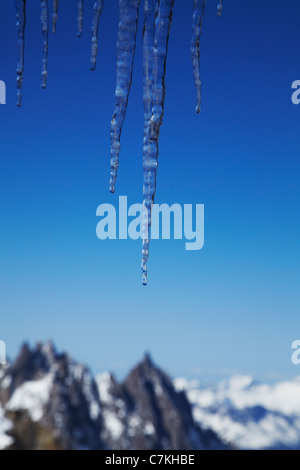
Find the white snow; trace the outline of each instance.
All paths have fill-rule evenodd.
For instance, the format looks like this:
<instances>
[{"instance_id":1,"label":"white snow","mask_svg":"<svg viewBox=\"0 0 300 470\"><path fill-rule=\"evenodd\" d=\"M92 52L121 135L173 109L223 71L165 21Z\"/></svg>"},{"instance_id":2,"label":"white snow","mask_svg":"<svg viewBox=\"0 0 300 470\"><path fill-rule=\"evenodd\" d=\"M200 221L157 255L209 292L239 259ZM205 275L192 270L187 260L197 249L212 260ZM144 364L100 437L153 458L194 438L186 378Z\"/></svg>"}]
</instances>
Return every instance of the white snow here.
<instances>
[{"instance_id":1,"label":"white snow","mask_svg":"<svg viewBox=\"0 0 300 470\"><path fill-rule=\"evenodd\" d=\"M84 371L83 376L83 391L87 401L89 403L90 413L91 419L95 421L96 420L98 419L101 413L100 405L99 405L98 401L95 396L93 388L93 379L89 371Z\"/></svg>"},{"instance_id":2,"label":"white snow","mask_svg":"<svg viewBox=\"0 0 300 470\"><path fill-rule=\"evenodd\" d=\"M155 434L155 429L152 423L150 422L146 422L144 429L144 434L150 436Z\"/></svg>"},{"instance_id":3,"label":"white snow","mask_svg":"<svg viewBox=\"0 0 300 470\"><path fill-rule=\"evenodd\" d=\"M124 427L122 423L118 418L115 413L108 410L105 410L103 414L104 422L105 422L105 426L112 438L116 440L120 438L124 430Z\"/></svg>"},{"instance_id":4,"label":"white snow","mask_svg":"<svg viewBox=\"0 0 300 470\"><path fill-rule=\"evenodd\" d=\"M90 403L90 415L92 420L96 421L99 417L101 412L99 404L95 401L97 400L92 400Z\"/></svg>"},{"instance_id":5,"label":"white snow","mask_svg":"<svg viewBox=\"0 0 300 470\"><path fill-rule=\"evenodd\" d=\"M194 417L200 425L214 430L226 440L243 449L261 449L281 445L293 448L300 445L300 378L290 381L281 382L274 385L259 384L254 382L252 377L246 376L234 376L216 386L199 387L195 382L188 382L184 379L179 379L175 381L176 390L186 390L189 399L193 406Z\"/></svg>"},{"instance_id":6,"label":"white snow","mask_svg":"<svg viewBox=\"0 0 300 470\"><path fill-rule=\"evenodd\" d=\"M22 410L26 410L33 421L37 422L42 419L43 415L43 409L46 404L50 398L50 392L52 387L53 381L53 374L50 373L40 380L24 382L21 386L16 389L7 405L6 404L6 409L11 411Z\"/></svg>"},{"instance_id":7,"label":"white snow","mask_svg":"<svg viewBox=\"0 0 300 470\"><path fill-rule=\"evenodd\" d=\"M9 388L12 382L12 377L9 375L7 375L3 380L1 384L1 388L5 389Z\"/></svg>"},{"instance_id":8,"label":"white snow","mask_svg":"<svg viewBox=\"0 0 300 470\"><path fill-rule=\"evenodd\" d=\"M132 413L129 418L128 421L129 427L132 428L136 428L141 425L141 419L138 414L134 413Z\"/></svg>"},{"instance_id":9,"label":"white snow","mask_svg":"<svg viewBox=\"0 0 300 470\"><path fill-rule=\"evenodd\" d=\"M137 433L142 424L142 421L139 415L135 412L134 412L129 416L128 421L128 435L132 437L134 437Z\"/></svg>"},{"instance_id":10,"label":"white snow","mask_svg":"<svg viewBox=\"0 0 300 470\"><path fill-rule=\"evenodd\" d=\"M104 421L105 427L107 431L114 440L118 440L124 432L125 428L122 419L124 419L126 415L125 403L120 399L116 399L112 395L110 390L111 390L113 378L111 374L107 373L103 373L96 378L96 382L98 387L100 399L101 404L103 405L102 410L102 414ZM112 409L105 409L110 407L111 405Z\"/></svg>"},{"instance_id":11,"label":"white snow","mask_svg":"<svg viewBox=\"0 0 300 470\"><path fill-rule=\"evenodd\" d=\"M112 404L114 400L110 393L110 390L112 382L112 378L111 374L107 373L103 373L96 378L96 382L98 387L100 397L100 401L106 404Z\"/></svg>"}]
</instances>

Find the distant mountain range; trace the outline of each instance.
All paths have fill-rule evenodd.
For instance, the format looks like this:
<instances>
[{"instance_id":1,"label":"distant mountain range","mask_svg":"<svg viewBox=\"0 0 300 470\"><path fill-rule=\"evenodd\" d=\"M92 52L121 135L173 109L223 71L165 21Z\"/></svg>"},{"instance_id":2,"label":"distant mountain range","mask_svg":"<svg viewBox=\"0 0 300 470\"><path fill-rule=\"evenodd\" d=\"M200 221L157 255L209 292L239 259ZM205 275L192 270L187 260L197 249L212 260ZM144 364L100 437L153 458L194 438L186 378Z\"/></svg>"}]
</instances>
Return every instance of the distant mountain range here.
<instances>
[{"instance_id":1,"label":"distant mountain range","mask_svg":"<svg viewBox=\"0 0 300 470\"><path fill-rule=\"evenodd\" d=\"M104 374L95 379L86 367L76 362L65 353L59 354L50 342L31 348L27 345L23 346L15 362L0 370L0 449L17 450L100 450L104 449L123 450L170 450L227 449L227 445L215 432L201 426L193 417L192 406L188 400L185 391L177 390L169 377L155 365L148 355L133 370L121 384L111 374Z\"/></svg>"},{"instance_id":2,"label":"distant mountain range","mask_svg":"<svg viewBox=\"0 0 300 470\"><path fill-rule=\"evenodd\" d=\"M300 449L300 378L291 381L281 382L274 385L261 384L254 381L252 377L242 376L233 376L232 378L212 386L201 386L196 382L188 382L184 379L175 380L175 386L178 391L185 391L193 408L193 415L196 422L201 423L202 427L212 429L224 440L233 444L236 448L258 450L270 449L285 450L293 450Z\"/></svg>"},{"instance_id":3,"label":"distant mountain range","mask_svg":"<svg viewBox=\"0 0 300 470\"><path fill-rule=\"evenodd\" d=\"M9 365L0 368L0 449L19 450L47 449L52 450L71 449L101 450L105 449L122 450L179 450L268 449L300 449L300 379L271 385L258 384L250 377L235 377L216 385L205 386L183 379L171 380L168 375L155 365L148 355L133 369L121 384L109 373L94 378L88 368L76 362L67 353L59 354L51 342L30 348L27 344L23 346L16 360Z\"/></svg>"}]
</instances>

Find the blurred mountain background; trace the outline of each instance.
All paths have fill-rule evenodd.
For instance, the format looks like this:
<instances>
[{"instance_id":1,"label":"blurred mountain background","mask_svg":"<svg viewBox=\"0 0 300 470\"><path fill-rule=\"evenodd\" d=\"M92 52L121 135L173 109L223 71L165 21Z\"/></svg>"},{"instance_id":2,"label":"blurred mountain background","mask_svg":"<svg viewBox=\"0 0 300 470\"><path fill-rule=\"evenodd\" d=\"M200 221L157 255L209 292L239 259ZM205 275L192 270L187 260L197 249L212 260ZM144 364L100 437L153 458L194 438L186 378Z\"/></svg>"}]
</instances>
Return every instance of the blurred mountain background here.
<instances>
[{"instance_id":1,"label":"blurred mountain background","mask_svg":"<svg viewBox=\"0 0 300 470\"><path fill-rule=\"evenodd\" d=\"M120 450L157 449L180 449L184 450L203 449L222 449L227 447L213 431L203 428L194 420L191 406L184 391L177 391L171 379L152 362L150 356L146 355L144 359L128 376L122 383L118 383L111 374L104 374L95 379L86 367L76 362L67 353L59 354L52 343L40 344L33 348L24 345L15 361L2 369L0 381L0 448L14 450L32 450L115 449Z\"/></svg>"},{"instance_id":2,"label":"blurred mountain background","mask_svg":"<svg viewBox=\"0 0 300 470\"><path fill-rule=\"evenodd\" d=\"M16 360L0 368L0 450L7 450L144 450L198 450L255 449L300 449L300 380L269 385L257 383L250 377L235 376L230 379L214 385L203 385L180 378L173 381L164 371L157 367L148 354L121 383L112 374L107 373L94 377L88 368L72 359L67 353L58 353L52 343L39 343L34 348L24 343Z\"/></svg>"}]
</instances>

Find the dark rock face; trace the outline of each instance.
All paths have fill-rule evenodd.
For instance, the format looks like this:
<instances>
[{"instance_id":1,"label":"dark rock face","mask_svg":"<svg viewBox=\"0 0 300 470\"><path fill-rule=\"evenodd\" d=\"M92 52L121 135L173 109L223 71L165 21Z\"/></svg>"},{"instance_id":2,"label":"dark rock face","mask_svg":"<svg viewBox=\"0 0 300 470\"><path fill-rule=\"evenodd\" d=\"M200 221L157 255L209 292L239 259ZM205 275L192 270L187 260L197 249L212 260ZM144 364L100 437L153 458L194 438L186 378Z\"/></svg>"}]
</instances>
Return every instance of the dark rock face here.
<instances>
[{"instance_id":1,"label":"dark rock face","mask_svg":"<svg viewBox=\"0 0 300 470\"><path fill-rule=\"evenodd\" d=\"M52 344L39 345L31 351L26 344L22 349L14 364L6 370L4 377L0 381L0 401L6 412L6 416L14 424L10 433L13 439L12 449L41 449L45 448L64 449L100 449L104 447L100 439L101 429L101 418L98 389L95 382L88 369L74 362L65 354L57 354Z\"/></svg>"},{"instance_id":2,"label":"dark rock face","mask_svg":"<svg viewBox=\"0 0 300 470\"><path fill-rule=\"evenodd\" d=\"M139 415L141 416L143 422L151 423L156 431L152 436L143 437L145 436L139 433L134 440L137 448L142 448L146 445L153 449L162 449L191 450L197 448L205 448L200 429L198 429L193 420L190 406L184 393L180 393L176 392L172 383L168 376L154 366L149 357L146 357L143 363L136 367L125 381L124 388L132 398Z\"/></svg>"},{"instance_id":3,"label":"dark rock face","mask_svg":"<svg viewBox=\"0 0 300 470\"><path fill-rule=\"evenodd\" d=\"M107 448L118 450L137 450L141 449L164 450L220 449L226 447L213 432L202 430L193 420L191 408L184 392L177 392L168 376L153 364L149 356L132 371L123 383L118 383L112 375L104 374L95 380L87 368L75 362L66 354L58 354L52 344L39 344L32 350L28 345L24 345L16 361L0 373L0 446L1 444L1 419L10 420L10 430L6 431L11 438L11 443L5 447L14 450L53 450L92 449L99 450ZM4 413L6 418L1 418L1 407Z\"/></svg>"},{"instance_id":4,"label":"dark rock face","mask_svg":"<svg viewBox=\"0 0 300 470\"><path fill-rule=\"evenodd\" d=\"M98 382L105 429L103 437L112 449L159 450L176 450L215 449L226 448L214 433L202 430L193 420L190 404L187 400L185 393L176 391L170 378L152 363L150 356L146 356L143 362L138 365L129 375L123 384L119 385L112 376L99 377Z\"/></svg>"},{"instance_id":5,"label":"dark rock face","mask_svg":"<svg viewBox=\"0 0 300 470\"><path fill-rule=\"evenodd\" d=\"M7 416L14 424L14 426L10 433L9 433L13 440L13 443L7 447L7 450L63 450L67 448L67 443L55 436L55 434L52 429L32 421L28 416L26 412L22 411L11 412L7 412Z\"/></svg>"}]
</instances>

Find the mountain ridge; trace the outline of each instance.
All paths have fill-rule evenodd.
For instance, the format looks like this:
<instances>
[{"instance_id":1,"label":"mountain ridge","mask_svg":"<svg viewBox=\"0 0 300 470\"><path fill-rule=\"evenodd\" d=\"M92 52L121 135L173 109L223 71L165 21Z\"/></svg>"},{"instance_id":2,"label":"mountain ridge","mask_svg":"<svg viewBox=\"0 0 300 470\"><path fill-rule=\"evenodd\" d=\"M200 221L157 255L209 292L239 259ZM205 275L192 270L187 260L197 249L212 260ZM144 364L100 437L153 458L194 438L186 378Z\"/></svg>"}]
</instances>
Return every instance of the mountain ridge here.
<instances>
[{"instance_id":1,"label":"mountain ridge","mask_svg":"<svg viewBox=\"0 0 300 470\"><path fill-rule=\"evenodd\" d=\"M191 406L184 391L177 391L170 377L154 364L149 354L130 372L123 382L119 382L110 374L105 374L95 379L87 367L75 361L66 353L57 353L53 343L39 343L32 348L27 344L23 345L15 361L0 370L0 448L10 450L102 450L106 449L121 450L137 450L141 449L160 450L227 449L226 444L212 431L203 429L194 419Z\"/></svg>"}]
</instances>

